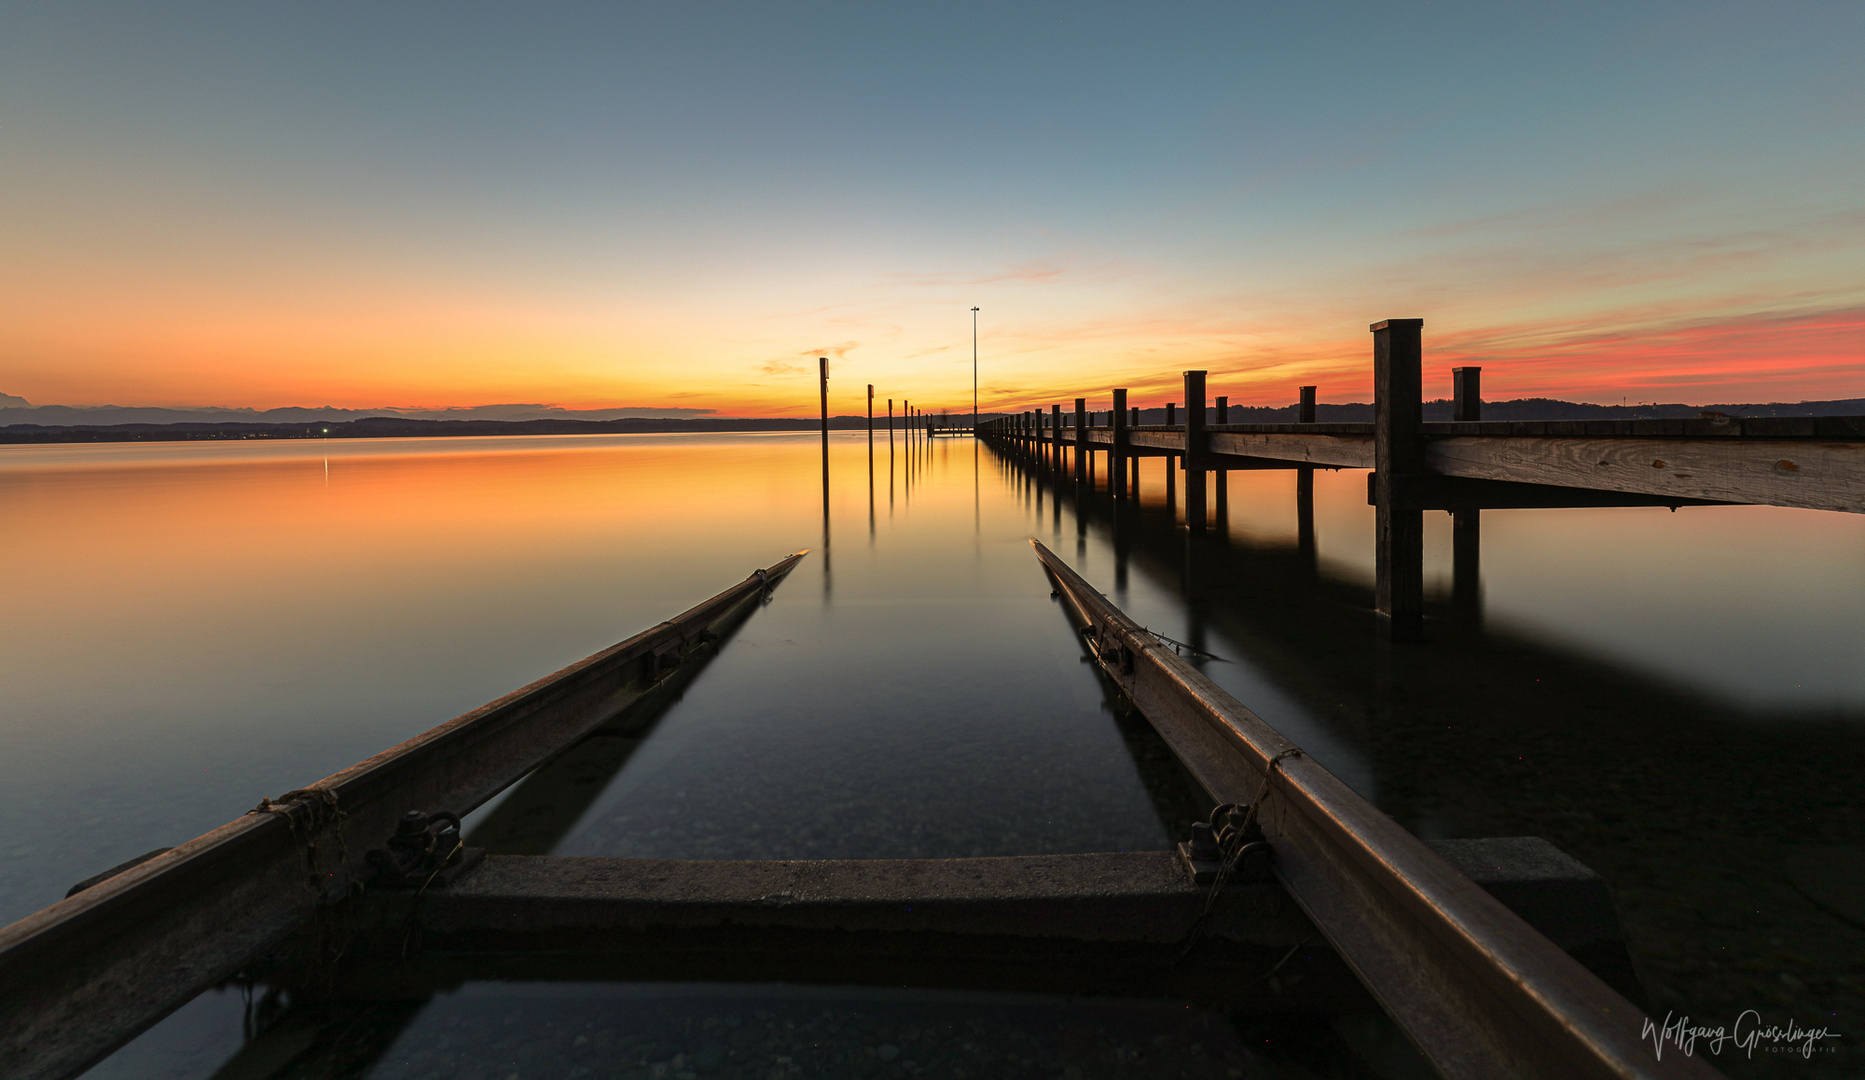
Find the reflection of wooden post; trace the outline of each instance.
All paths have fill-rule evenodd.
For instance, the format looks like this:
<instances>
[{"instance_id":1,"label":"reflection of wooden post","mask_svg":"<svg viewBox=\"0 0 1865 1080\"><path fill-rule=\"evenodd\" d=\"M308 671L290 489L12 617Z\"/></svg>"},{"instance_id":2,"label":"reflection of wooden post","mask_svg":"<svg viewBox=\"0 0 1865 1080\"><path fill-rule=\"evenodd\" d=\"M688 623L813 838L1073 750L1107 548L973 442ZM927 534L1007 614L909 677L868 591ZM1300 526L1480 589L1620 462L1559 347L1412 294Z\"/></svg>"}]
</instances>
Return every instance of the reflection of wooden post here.
<instances>
[{"instance_id":1,"label":"reflection of wooden post","mask_svg":"<svg viewBox=\"0 0 1865 1080\"><path fill-rule=\"evenodd\" d=\"M1184 382L1186 402L1185 434L1186 510L1187 527L1195 531L1203 531L1207 523L1205 472L1206 459L1205 371L1184 371Z\"/></svg>"},{"instance_id":2,"label":"reflection of wooden post","mask_svg":"<svg viewBox=\"0 0 1865 1080\"><path fill-rule=\"evenodd\" d=\"M1299 400L1297 421L1301 423L1316 423L1316 387L1312 386L1298 387L1299 395Z\"/></svg>"},{"instance_id":3,"label":"reflection of wooden post","mask_svg":"<svg viewBox=\"0 0 1865 1080\"><path fill-rule=\"evenodd\" d=\"M1472 508L1452 511L1453 582L1452 601L1454 607L1467 614L1480 614L1481 603L1480 550L1481 533L1480 510Z\"/></svg>"},{"instance_id":4,"label":"reflection of wooden post","mask_svg":"<svg viewBox=\"0 0 1865 1080\"><path fill-rule=\"evenodd\" d=\"M1298 553L1304 569L1312 577L1317 571L1317 555L1314 518L1314 468L1304 466L1297 470L1296 499L1297 505Z\"/></svg>"},{"instance_id":5,"label":"reflection of wooden post","mask_svg":"<svg viewBox=\"0 0 1865 1080\"><path fill-rule=\"evenodd\" d=\"M1479 421L1481 417L1480 367L1470 366L1452 369L1454 386L1452 421Z\"/></svg>"},{"instance_id":6,"label":"reflection of wooden post","mask_svg":"<svg viewBox=\"0 0 1865 1080\"><path fill-rule=\"evenodd\" d=\"M1127 390L1115 388L1112 392L1113 405L1110 415L1110 426L1112 438L1108 470L1110 494L1115 499L1125 498L1127 486L1127 460L1129 455L1127 413Z\"/></svg>"},{"instance_id":7,"label":"reflection of wooden post","mask_svg":"<svg viewBox=\"0 0 1865 1080\"><path fill-rule=\"evenodd\" d=\"M1374 341L1376 506L1376 609L1389 620L1389 633L1394 640L1412 640L1422 635L1423 577L1422 512L1409 497L1408 483L1424 470L1421 418L1421 319L1391 319L1371 325Z\"/></svg>"}]
</instances>

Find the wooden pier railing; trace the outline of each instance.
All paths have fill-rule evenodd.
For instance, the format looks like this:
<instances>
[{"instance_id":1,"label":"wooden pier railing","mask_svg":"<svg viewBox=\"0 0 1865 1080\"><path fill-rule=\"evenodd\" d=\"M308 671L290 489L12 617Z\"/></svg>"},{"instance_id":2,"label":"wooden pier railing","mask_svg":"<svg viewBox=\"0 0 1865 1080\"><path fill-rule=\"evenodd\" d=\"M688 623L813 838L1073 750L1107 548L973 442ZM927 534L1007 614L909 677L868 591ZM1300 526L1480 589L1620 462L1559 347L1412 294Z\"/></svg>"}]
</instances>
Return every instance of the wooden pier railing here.
<instances>
[{"instance_id":1,"label":"wooden pier railing","mask_svg":"<svg viewBox=\"0 0 1865 1080\"><path fill-rule=\"evenodd\" d=\"M1372 468L1368 498L1377 508L1376 604L1397 639L1417 637L1423 624L1423 510L1440 509L1455 513L1462 551L1474 552L1481 508L1749 504L1865 513L1865 417L1505 422L1481 421L1480 368L1454 368L1453 422L1422 421L1422 319L1393 319L1374 324L1375 419L1373 423L1315 423L1313 387L1302 387L1298 423L1228 424L1224 397L1210 417L1203 371L1185 371L1185 421L1155 425L1134 425L1123 388L1111 391L1111 411L1091 415L1085 398L1074 398L1072 418L1060 405L981 423L979 437L1029 450L1047 467L1091 483L1102 455L1110 496L1125 498L1132 464L1142 456L1163 456L1184 475L1186 523L1194 531L1208 526L1207 475L1250 469Z\"/></svg>"}]
</instances>

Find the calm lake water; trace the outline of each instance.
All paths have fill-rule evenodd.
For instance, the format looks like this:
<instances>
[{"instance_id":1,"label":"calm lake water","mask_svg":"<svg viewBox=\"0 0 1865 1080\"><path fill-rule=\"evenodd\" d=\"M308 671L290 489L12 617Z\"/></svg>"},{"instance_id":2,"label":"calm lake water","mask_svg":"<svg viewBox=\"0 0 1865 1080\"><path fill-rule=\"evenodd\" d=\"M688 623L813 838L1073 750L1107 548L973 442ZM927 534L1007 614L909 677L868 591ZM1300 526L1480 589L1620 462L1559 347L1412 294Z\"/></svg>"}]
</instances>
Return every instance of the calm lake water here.
<instances>
[{"instance_id":1,"label":"calm lake water","mask_svg":"<svg viewBox=\"0 0 1865 1080\"><path fill-rule=\"evenodd\" d=\"M1224 522L1200 541L1175 526L1158 461L1146 462L1138 508L1073 498L989 447L833 436L827 523L814 434L1 447L0 620L0 922L55 902L71 883L150 849L185 840L666 618L798 548L812 552L665 715L554 850L563 854L706 858L942 857L1163 848L1179 838L1155 805L1026 541L1039 536L1144 624L1217 654L1205 671L1403 824L1426 836L1543 835L1593 867L1612 885L1652 1007L1728 1024L1743 1008L1865 1037L1865 516L1751 507L1484 512L1481 617L1438 603L1425 645L1383 646L1370 608L1372 519L1362 471L1317 473L1313 555L1298 548L1293 473L1231 473ZM941 1022L1009 1055L1042 1016L1144 1042L1145 1015L1070 1014L1068 1002L829 998L766 990L520 989L478 984L427 1004L358 1076L468 1075L435 1049L492 1012L530 1032L578 1012L636 1018L603 1036L647 1059L676 999L686 1022L816 1024L933 1032ZM240 1049L243 1001L229 990L205 995L92 1072L100 1076L211 1076ZM1859 1059L1730 1060L1714 1060L1732 1075L1845 1075ZM1441 602L1451 591L1448 516L1427 515L1428 587ZM1250 1064L1211 1034L1213 1076ZM522 1075L571 1074L569 1058Z\"/></svg>"}]
</instances>

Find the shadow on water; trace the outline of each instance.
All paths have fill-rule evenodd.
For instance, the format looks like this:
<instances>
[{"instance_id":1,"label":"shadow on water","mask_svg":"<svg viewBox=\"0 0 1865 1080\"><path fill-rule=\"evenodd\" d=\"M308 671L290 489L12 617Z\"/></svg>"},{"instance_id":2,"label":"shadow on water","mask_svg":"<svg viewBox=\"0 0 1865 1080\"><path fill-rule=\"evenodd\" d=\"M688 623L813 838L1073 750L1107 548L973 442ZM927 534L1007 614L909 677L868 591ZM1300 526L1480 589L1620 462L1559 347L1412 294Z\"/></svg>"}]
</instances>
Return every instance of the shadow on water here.
<instances>
[{"instance_id":1,"label":"shadow on water","mask_svg":"<svg viewBox=\"0 0 1865 1080\"><path fill-rule=\"evenodd\" d=\"M1477 585L1468 571L1428 608L1428 641L1408 645L1386 641L1367 585L1328 578L1315 563L1312 472L1298 477L1299 529L1295 545L1257 542L1214 529L1200 537L1177 523L1171 504L1122 502L1057 476L1013 449L992 447L1006 469L1033 478L1076 510L1079 533L1099 532L1114 552L1116 590L1135 572L1184 599L1193 646L1217 633L1369 765L1379 807L1425 839L1528 835L1543 836L1599 872L1611 886L1651 1009L1729 1025L1746 1009L1758 1010L1768 1022L1830 1027L1844 1036L1836 1053L1715 1058L1716 1066L1736 1076L1857 1075L1865 1007L1865 716L1853 711L1757 710L1483 623Z\"/></svg>"}]
</instances>

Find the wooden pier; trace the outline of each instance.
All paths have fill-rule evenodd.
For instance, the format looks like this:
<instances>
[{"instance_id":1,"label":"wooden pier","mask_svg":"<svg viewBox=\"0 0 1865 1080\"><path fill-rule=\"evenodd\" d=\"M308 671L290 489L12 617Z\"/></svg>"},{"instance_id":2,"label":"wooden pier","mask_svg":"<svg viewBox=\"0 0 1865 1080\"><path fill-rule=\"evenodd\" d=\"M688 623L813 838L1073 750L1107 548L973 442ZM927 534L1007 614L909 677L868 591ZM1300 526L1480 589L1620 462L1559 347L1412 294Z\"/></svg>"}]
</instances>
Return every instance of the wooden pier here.
<instances>
[{"instance_id":1,"label":"wooden pier","mask_svg":"<svg viewBox=\"0 0 1865 1080\"><path fill-rule=\"evenodd\" d=\"M1185 420L1156 426L1135 425L1124 388L1111 390L1109 411L1091 414L1086 398L1074 398L1072 416L1059 405L983 422L979 437L1029 452L1041 466L1085 484L1104 472L1106 490L1117 499L1127 498L1133 462L1144 456L1168 458L1168 483L1183 472L1186 525L1194 531L1209 527L1207 474L1217 477L1217 499L1225 499L1222 476L1232 470L1297 469L1310 486L1312 468L1370 468L1369 500L1376 508L1376 605L1397 640L1418 638L1423 620L1423 511L1444 510L1454 513L1455 579L1475 581L1481 509L1493 508L1758 504L1865 513L1865 417L1594 421L1482 422L1479 367L1454 368L1453 421L1422 421L1422 321L1394 318L1373 324L1374 423L1314 423L1315 387L1300 387L1300 420L1289 424L1228 424L1224 397L1211 420L1203 370L1184 372Z\"/></svg>"}]
</instances>

